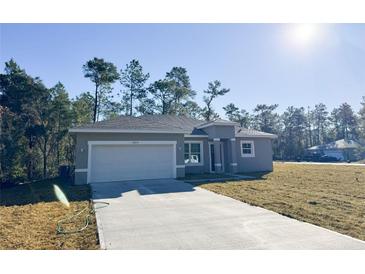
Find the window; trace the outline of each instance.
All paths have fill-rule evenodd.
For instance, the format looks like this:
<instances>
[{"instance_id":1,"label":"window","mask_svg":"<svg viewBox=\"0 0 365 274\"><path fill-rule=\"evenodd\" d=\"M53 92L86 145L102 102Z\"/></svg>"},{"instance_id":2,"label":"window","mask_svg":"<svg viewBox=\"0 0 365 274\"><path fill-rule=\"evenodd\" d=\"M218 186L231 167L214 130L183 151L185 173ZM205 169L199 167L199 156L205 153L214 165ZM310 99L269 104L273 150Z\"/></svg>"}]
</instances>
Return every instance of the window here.
<instances>
[{"instance_id":1,"label":"window","mask_svg":"<svg viewBox=\"0 0 365 274\"><path fill-rule=\"evenodd\" d=\"M185 142L184 145L184 160L185 164L190 165L201 165L202 163L202 142Z\"/></svg>"},{"instance_id":2,"label":"window","mask_svg":"<svg viewBox=\"0 0 365 274\"><path fill-rule=\"evenodd\" d=\"M254 145L254 141L241 141L241 156L244 157L255 157Z\"/></svg>"}]
</instances>

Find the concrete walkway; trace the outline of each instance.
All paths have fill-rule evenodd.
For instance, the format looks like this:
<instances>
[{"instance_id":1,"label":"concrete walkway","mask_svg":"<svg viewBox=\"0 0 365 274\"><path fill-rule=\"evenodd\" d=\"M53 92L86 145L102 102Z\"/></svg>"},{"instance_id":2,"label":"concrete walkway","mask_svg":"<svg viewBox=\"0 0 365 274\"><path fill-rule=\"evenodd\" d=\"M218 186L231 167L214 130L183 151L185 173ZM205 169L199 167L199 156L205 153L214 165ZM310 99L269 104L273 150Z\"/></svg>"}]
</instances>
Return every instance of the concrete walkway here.
<instances>
[{"instance_id":1,"label":"concrete walkway","mask_svg":"<svg viewBox=\"0 0 365 274\"><path fill-rule=\"evenodd\" d=\"M221 195L216 194L180 181L170 180L152 180L150 181L117 182L92 185L94 201L101 201L111 203L106 207L97 209L96 213L102 249L365 249L365 242L303 222L288 218L263 208L255 207Z\"/></svg>"}]
</instances>

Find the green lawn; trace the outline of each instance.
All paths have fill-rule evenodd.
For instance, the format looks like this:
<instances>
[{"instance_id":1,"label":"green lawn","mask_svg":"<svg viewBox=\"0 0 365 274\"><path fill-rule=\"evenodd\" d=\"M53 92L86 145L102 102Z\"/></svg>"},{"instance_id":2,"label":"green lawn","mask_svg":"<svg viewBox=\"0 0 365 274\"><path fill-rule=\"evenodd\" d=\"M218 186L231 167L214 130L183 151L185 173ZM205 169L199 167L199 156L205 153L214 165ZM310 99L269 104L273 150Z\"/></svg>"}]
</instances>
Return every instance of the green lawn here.
<instances>
[{"instance_id":1,"label":"green lawn","mask_svg":"<svg viewBox=\"0 0 365 274\"><path fill-rule=\"evenodd\" d=\"M91 194L89 186L74 186L56 179L31 183L3 189L0 189L0 249L99 249L95 217L91 211L90 219L90 224L83 232L72 234L58 234L56 231L57 222L69 215L79 211L86 207L90 206L89 201ZM64 228L69 230L79 228L84 225L86 216L90 213L87 209L86 211L73 221L65 224ZM54 190L54 185L58 185L69 201L69 208L57 200Z\"/></svg>"}]
</instances>

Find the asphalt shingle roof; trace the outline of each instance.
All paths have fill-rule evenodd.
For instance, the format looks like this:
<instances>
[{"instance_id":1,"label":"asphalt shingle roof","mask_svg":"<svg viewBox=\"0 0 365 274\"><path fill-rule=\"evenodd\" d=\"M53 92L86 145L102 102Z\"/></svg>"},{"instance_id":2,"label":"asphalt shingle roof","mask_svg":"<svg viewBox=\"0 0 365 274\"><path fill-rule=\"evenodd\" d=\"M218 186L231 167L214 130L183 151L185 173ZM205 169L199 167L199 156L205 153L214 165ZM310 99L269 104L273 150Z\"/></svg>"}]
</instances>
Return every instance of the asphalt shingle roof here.
<instances>
[{"instance_id":1,"label":"asphalt shingle roof","mask_svg":"<svg viewBox=\"0 0 365 274\"><path fill-rule=\"evenodd\" d=\"M204 121L184 116L168 115L145 115L140 117L126 116L120 116L114 119L101 121L72 128L71 130L132 130L167 132L173 132L196 135L208 135L201 129L197 129L197 127L207 123ZM236 131L236 137L262 137L275 138L275 135L250 129L246 129L239 127L235 127ZM218 119L222 122L227 122L226 120Z\"/></svg>"},{"instance_id":2,"label":"asphalt shingle roof","mask_svg":"<svg viewBox=\"0 0 365 274\"><path fill-rule=\"evenodd\" d=\"M267 133L260 131L259 131L252 129L248 129L240 127L236 127L236 131L235 136L238 137L263 137L274 138L278 137L274 134Z\"/></svg>"},{"instance_id":3,"label":"asphalt shingle roof","mask_svg":"<svg viewBox=\"0 0 365 274\"><path fill-rule=\"evenodd\" d=\"M204 122L199 120L183 116L167 115L145 115L140 117L126 116L120 116L116 118L109 120L100 121L92 124L88 124L79 126L72 129L98 129L103 130L107 129L136 130L144 130L174 132L178 132L185 133L189 134L193 132L194 128L198 125ZM205 135L204 131L199 130L195 130L195 134L201 134Z\"/></svg>"}]
</instances>

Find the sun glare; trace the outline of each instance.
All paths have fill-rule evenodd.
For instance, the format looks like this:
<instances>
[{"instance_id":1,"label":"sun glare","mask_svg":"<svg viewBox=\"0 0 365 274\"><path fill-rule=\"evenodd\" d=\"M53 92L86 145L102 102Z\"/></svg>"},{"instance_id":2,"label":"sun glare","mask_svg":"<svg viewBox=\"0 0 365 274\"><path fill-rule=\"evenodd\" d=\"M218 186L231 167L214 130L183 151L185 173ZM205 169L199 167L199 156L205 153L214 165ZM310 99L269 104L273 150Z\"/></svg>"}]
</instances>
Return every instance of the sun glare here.
<instances>
[{"instance_id":1,"label":"sun glare","mask_svg":"<svg viewBox=\"0 0 365 274\"><path fill-rule=\"evenodd\" d=\"M314 42L318 35L318 28L316 24L298 24L293 26L293 29L291 35L292 39L294 43L299 45L300 46L306 46Z\"/></svg>"}]
</instances>

